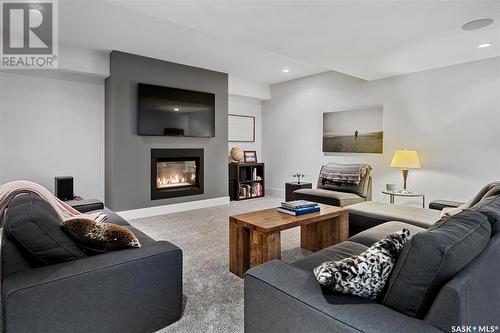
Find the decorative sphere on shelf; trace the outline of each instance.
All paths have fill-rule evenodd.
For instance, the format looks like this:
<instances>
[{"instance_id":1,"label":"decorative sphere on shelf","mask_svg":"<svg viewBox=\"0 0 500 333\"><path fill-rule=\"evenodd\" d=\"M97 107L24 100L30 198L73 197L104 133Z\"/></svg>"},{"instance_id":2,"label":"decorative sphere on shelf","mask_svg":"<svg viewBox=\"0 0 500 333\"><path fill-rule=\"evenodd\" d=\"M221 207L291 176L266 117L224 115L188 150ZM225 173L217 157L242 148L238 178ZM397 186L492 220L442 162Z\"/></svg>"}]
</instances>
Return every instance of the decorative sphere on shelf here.
<instances>
[{"instance_id":1,"label":"decorative sphere on shelf","mask_svg":"<svg viewBox=\"0 0 500 333\"><path fill-rule=\"evenodd\" d=\"M242 148L237 147L233 147L230 152L230 155L233 160L234 161L239 162L243 160L243 155L244 157L243 150L240 149Z\"/></svg>"}]
</instances>

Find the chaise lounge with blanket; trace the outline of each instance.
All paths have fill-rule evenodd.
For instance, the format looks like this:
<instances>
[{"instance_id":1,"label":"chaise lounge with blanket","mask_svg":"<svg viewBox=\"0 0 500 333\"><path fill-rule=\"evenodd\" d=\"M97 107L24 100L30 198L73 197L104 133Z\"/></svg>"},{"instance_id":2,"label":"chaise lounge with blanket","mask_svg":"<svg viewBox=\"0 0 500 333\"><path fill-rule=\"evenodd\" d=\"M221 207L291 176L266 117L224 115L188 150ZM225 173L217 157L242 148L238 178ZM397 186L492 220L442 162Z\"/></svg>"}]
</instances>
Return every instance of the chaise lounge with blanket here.
<instances>
[{"instance_id":1,"label":"chaise lounge with blanket","mask_svg":"<svg viewBox=\"0 0 500 333\"><path fill-rule=\"evenodd\" d=\"M336 206L342 207L366 201L372 200L372 187L371 166L367 164L341 164L330 162L323 166L320 171L316 189L299 189L294 192L294 200L304 200Z\"/></svg>"}]
</instances>

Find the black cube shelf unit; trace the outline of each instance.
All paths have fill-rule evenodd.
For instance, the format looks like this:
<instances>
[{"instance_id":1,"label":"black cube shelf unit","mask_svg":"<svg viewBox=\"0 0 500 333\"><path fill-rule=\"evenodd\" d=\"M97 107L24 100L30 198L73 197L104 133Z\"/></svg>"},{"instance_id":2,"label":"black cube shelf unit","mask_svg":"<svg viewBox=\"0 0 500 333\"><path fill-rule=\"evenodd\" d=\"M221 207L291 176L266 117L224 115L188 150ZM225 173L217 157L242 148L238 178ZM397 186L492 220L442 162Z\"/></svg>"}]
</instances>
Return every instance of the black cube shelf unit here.
<instances>
[{"instance_id":1,"label":"black cube shelf unit","mask_svg":"<svg viewBox=\"0 0 500 333\"><path fill-rule=\"evenodd\" d=\"M265 168L264 163L229 163L229 190L230 200L243 200L257 198L265 196Z\"/></svg>"}]
</instances>

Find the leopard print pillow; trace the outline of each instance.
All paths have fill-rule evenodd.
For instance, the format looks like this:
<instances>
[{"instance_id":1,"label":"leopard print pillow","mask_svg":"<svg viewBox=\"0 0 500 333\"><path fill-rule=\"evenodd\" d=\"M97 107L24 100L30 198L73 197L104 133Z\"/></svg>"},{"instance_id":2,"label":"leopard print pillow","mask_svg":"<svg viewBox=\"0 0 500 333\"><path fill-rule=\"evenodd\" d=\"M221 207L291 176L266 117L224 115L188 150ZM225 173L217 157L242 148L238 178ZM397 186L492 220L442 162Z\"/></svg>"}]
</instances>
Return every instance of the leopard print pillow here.
<instances>
[{"instance_id":1,"label":"leopard print pillow","mask_svg":"<svg viewBox=\"0 0 500 333\"><path fill-rule=\"evenodd\" d=\"M76 217L65 221L62 224L63 229L83 248L92 252L107 252L116 250L120 250L128 248L137 248L141 247L140 242L132 232L126 228L115 224L98 222L90 219Z\"/></svg>"},{"instance_id":2,"label":"leopard print pillow","mask_svg":"<svg viewBox=\"0 0 500 333\"><path fill-rule=\"evenodd\" d=\"M382 292L389 278L401 250L410 237L410 233L408 229L403 229L400 231L389 235L384 239L377 242L364 252L359 255L344 259L340 261L333 261L325 262L314 269L314 273L319 283L336 292L354 295L371 299L376 299L378 295Z\"/></svg>"}]
</instances>

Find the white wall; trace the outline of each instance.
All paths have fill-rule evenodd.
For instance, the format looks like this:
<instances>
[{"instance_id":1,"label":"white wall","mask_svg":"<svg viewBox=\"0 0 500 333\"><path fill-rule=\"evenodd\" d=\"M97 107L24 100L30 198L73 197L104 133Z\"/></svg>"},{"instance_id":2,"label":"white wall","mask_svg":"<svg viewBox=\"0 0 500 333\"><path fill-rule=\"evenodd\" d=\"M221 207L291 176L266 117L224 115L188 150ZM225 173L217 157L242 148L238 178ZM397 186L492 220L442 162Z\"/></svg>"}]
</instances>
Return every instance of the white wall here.
<instances>
[{"instance_id":1,"label":"white wall","mask_svg":"<svg viewBox=\"0 0 500 333\"><path fill-rule=\"evenodd\" d=\"M91 75L97 77L105 78L109 76L109 51L101 51L84 48L66 44L59 44L59 66L58 71L65 72L79 73L87 75Z\"/></svg>"},{"instance_id":2,"label":"white wall","mask_svg":"<svg viewBox=\"0 0 500 333\"><path fill-rule=\"evenodd\" d=\"M263 162L262 149L262 102L257 99L239 96L229 95L229 114L233 114L253 116L255 117L255 142L228 142L228 155L232 147L238 146L243 150L255 150L257 153L257 158L259 162Z\"/></svg>"},{"instance_id":3,"label":"white wall","mask_svg":"<svg viewBox=\"0 0 500 333\"><path fill-rule=\"evenodd\" d=\"M0 72L1 95L0 120L0 183L20 179L28 179L39 183L51 190L54 186L54 176L70 175L75 177L75 194L88 198L104 199L104 83L102 79L72 74L47 71Z\"/></svg>"},{"instance_id":4,"label":"white wall","mask_svg":"<svg viewBox=\"0 0 500 333\"><path fill-rule=\"evenodd\" d=\"M228 79L228 89L230 95L236 95L258 99L263 100L269 100L271 97L271 90L269 85L246 80L236 77L232 75L229 75Z\"/></svg>"},{"instance_id":5,"label":"white wall","mask_svg":"<svg viewBox=\"0 0 500 333\"><path fill-rule=\"evenodd\" d=\"M273 191L283 191L285 181L292 179L288 176L296 171L301 171L310 176L305 180L315 182L321 165L327 161L370 163L374 168L374 200L388 200L380 192L385 183L394 182L401 186L402 178L400 170L389 167L394 150L402 148L416 149L420 155L422 169L410 170L409 185L411 190L425 192L429 201L437 198L465 200L472 196L484 183L500 179L500 145L498 137L498 127L500 123L500 57L369 82L335 72L329 72L272 86L272 100L263 104L263 153L266 161L267 185ZM376 104L384 104L384 154L323 154L321 150L322 136L322 112L338 111ZM419 205L419 200L410 200L411 204Z\"/></svg>"}]
</instances>

